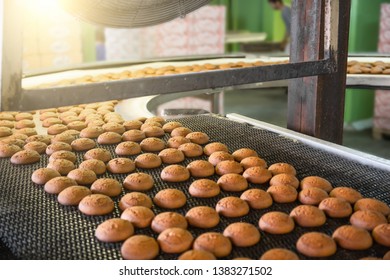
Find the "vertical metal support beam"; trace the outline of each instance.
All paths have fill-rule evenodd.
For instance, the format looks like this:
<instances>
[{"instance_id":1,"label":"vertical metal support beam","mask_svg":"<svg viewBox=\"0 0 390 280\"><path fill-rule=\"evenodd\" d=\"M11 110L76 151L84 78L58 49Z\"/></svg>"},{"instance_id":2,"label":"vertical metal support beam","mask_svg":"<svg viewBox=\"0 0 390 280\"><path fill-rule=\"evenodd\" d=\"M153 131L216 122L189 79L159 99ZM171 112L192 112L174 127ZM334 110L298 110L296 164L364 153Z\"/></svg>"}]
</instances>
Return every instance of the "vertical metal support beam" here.
<instances>
[{"instance_id":1,"label":"vertical metal support beam","mask_svg":"<svg viewBox=\"0 0 390 280\"><path fill-rule=\"evenodd\" d=\"M297 131L319 138L336 143L342 144L344 106L346 79L347 49L348 45L350 0L294 0L292 7L292 21L290 61L296 62L316 60L326 58L331 60L335 73L311 77L300 78L290 81L288 97L288 128Z\"/></svg>"},{"instance_id":2,"label":"vertical metal support beam","mask_svg":"<svg viewBox=\"0 0 390 280\"><path fill-rule=\"evenodd\" d=\"M3 21L3 29L2 33L3 37L2 60L1 87L0 106L2 111L7 110L18 110L21 98L22 63L22 10L21 0L4 0L3 13L2 17Z\"/></svg>"}]
</instances>

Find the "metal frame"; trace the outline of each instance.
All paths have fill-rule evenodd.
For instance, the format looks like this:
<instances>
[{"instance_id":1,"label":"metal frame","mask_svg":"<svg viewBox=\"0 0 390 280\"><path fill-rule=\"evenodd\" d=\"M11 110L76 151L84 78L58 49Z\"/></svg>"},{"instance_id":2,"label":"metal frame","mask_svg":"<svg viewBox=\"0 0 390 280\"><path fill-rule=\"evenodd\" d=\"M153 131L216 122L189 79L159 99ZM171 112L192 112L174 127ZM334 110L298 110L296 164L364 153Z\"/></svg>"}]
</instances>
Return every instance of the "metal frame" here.
<instances>
[{"instance_id":1,"label":"metal frame","mask_svg":"<svg viewBox=\"0 0 390 280\"><path fill-rule=\"evenodd\" d=\"M295 80L290 84L289 101L289 128L334 142L341 142L342 124L345 84L350 0L294 0L292 8L292 22L291 63L282 65L274 65L224 70L140 79L133 79L58 88L34 90L20 90L20 79L12 79L13 87L7 91L2 88L2 96L7 96L13 103L2 102L1 110L27 110L39 108L59 106L112 99L123 99L142 96L194 91L222 91L226 88L238 85L254 84L269 81L300 78ZM4 25L4 30L13 30L12 21L8 18ZM21 61L11 61L15 65ZM14 0L5 0L7 4ZM20 63L18 71L22 68ZM302 77L318 76L311 78ZM12 72L7 74L12 76Z\"/></svg>"}]
</instances>

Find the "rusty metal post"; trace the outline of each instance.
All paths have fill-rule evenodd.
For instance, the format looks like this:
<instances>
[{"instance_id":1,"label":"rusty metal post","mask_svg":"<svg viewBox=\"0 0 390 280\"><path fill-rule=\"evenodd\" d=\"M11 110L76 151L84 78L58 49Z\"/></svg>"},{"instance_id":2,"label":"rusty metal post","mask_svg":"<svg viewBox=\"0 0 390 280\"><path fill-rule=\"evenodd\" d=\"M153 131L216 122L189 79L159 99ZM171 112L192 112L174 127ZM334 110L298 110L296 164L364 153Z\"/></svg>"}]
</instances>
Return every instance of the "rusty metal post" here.
<instances>
[{"instance_id":1,"label":"rusty metal post","mask_svg":"<svg viewBox=\"0 0 390 280\"><path fill-rule=\"evenodd\" d=\"M346 70L349 27L350 0L294 0L292 7L292 21L290 62L311 61L321 59L329 59L331 68L334 73L311 77L299 78L290 81L288 99L288 128L297 131L329 141L342 144L344 107L346 80Z\"/></svg>"}]
</instances>

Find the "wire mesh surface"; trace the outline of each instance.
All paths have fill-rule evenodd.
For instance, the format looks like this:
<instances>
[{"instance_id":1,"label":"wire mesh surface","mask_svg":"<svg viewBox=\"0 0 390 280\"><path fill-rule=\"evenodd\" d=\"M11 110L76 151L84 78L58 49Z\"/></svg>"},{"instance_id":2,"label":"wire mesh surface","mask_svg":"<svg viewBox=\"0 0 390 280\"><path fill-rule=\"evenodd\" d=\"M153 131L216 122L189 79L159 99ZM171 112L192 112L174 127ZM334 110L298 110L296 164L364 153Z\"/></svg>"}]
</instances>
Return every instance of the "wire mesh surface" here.
<instances>
[{"instance_id":1,"label":"wire mesh surface","mask_svg":"<svg viewBox=\"0 0 390 280\"><path fill-rule=\"evenodd\" d=\"M47 165L48 157L44 154L39 163L25 166L13 166L8 159L0 159L1 180L0 191L0 253L8 258L27 259L121 259L120 249L121 243L101 243L93 236L97 225L106 219L121 216L117 201L128 191L124 191L120 196L114 199L116 205L113 213L105 216L87 216L80 213L76 207L67 207L59 205L56 200L56 196L45 193L42 186L35 185L30 178L33 171ZM277 134L214 116L197 116L177 120L194 131L202 131L210 135L210 142L218 141L226 144L231 152L244 147L255 149L269 164L280 162L288 162L296 168L298 179L311 175L321 176L329 180L333 186L350 186L361 192L363 196L376 198L390 204L390 174L378 169L372 168L311 147L307 145L282 137ZM296 252L295 245L300 235L309 231L320 231L331 235L338 226L348 223L348 219L327 219L326 225L318 228L304 228L296 226L292 233L281 235L273 235L261 232L261 240L257 245L247 248L235 247L227 259L242 257L259 258L266 250L277 247L284 247ZM240 196L242 192L232 193L222 191L219 196L206 199L194 198L189 195L188 188L194 178L182 183L168 183L161 180L159 175L165 164L159 168L147 170L137 169L152 175L155 181L155 188L145 193L152 197L160 190L168 187L182 190L187 195L187 204L176 211L184 215L192 207L202 205L214 207L220 198L231 195ZM222 232L227 225L234 222L245 221L258 226L258 221L262 214L271 211L281 211L289 213L299 202L283 204L275 203L269 208L262 210L251 210L248 215L238 218L229 218L221 217L221 222L214 228L206 230L188 227L194 238L203 232L212 231ZM332 259L356 259L369 256L382 257L389 248L375 244L367 251L350 251L339 248ZM158 237L151 229L135 229L135 234L145 234ZM106 173L98 177L112 177L122 182L127 175L118 175ZM161 253L157 259L175 259L179 255ZM100 145L110 151L113 157L117 157L114 152L115 145ZM199 159L207 159L206 155L198 158L187 159L182 164L186 166L189 162ZM268 186L250 184L250 188L260 188L266 190ZM153 206L155 214L168 210ZM83 154L78 152L77 164L81 163ZM219 176L215 175L210 179L217 180ZM305 259L303 255L299 254L300 258ZM164 139L169 139L167 134Z\"/></svg>"},{"instance_id":2,"label":"wire mesh surface","mask_svg":"<svg viewBox=\"0 0 390 280\"><path fill-rule=\"evenodd\" d=\"M84 20L100 25L112 27L127 28L144 27L163 23L178 17L183 17L187 14L207 4L211 0L123 0L61 0L62 5L67 11Z\"/></svg>"}]
</instances>

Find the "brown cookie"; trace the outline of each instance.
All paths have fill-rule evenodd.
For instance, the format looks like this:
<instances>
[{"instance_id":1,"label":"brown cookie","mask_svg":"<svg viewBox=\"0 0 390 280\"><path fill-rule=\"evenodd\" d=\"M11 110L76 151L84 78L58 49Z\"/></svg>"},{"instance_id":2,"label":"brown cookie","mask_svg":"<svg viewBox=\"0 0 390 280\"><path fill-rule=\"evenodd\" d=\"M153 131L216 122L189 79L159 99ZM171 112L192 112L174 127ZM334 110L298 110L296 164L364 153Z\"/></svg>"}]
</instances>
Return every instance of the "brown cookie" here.
<instances>
[{"instance_id":1,"label":"brown cookie","mask_svg":"<svg viewBox=\"0 0 390 280\"><path fill-rule=\"evenodd\" d=\"M281 173L283 174L278 174L272 177L269 183L271 185L289 185L297 189L299 186L299 180L293 175L285 173Z\"/></svg>"},{"instance_id":2,"label":"brown cookie","mask_svg":"<svg viewBox=\"0 0 390 280\"><path fill-rule=\"evenodd\" d=\"M214 166L218 165L220 162L225 161L232 161L234 160L233 156L228 153L224 151L216 151L209 156L208 161Z\"/></svg>"},{"instance_id":3,"label":"brown cookie","mask_svg":"<svg viewBox=\"0 0 390 280\"><path fill-rule=\"evenodd\" d=\"M149 174L143 173L134 173L127 176L124 181L123 184L126 189L134 191L145 191L149 190L153 188L154 182L153 178Z\"/></svg>"},{"instance_id":4,"label":"brown cookie","mask_svg":"<svg viewBox=\"0 0 390 280\"><path fill-rule=\"evenodd\" d=\"M181 253L187 250L191 247L193 241L193 237L191 233L185 229L179 228L168 228L159 234L157 240L159 244L162 251L166 253Z\"/></svg>"},{"instance_id":5,"label":"brown cookie","mask_svg":"<svg viewBox=\"0 0 390 280\"><path fill-rule=\"evenodd\" d=\"M345 200L340 198L333 197L329 197L321 201L321 202L318 207L326 213L329 217L336 218L342 218L349 217L352 213L352 208L350 204Z\"/></svg>"},{"instance_id":6,"label":"brown cookie","mask_svg":"<svg viewBox=\"0 0 390 280\"><path fill-rule=\"evenodd\" d=\"M175 209L183 207L186 203L187 200L185 195L182 191L175 189L163 189L157 193L153 199L153 202L158 206L164 208L171 209Z\"/></svg>"},{"instance_id":7,"label":"brown cookie","mask_svg":"<svg viewBox=\"0 0 390 280\"><path fill-rule=\"evenodd\" d=\"M296 246L298 251L304 255L310 257L327 257L331 256L335 254L337 249L337 246L334 240L329 236L323 233L317 232L310 232L302 235L298 240Z\"/></svg>"},{"instance_id":8,"label":"brown cookie","mask_svg":"<svg viewBox=\"0 0 390 280\"><path fill-rule=\"evenodd\" d=\"M66 175L72 170L76 169L76 167L74 163L68 160L64 159L56 159L48 163L47 167L53 169L57 171L62 175Z\"/></svg>"},{"instance_id":9,"label":"brown cookie","mask_svg":"<svg viewBox=\"0 0 390 280\"><path fill-rule=\"evenodd\" d=\"M140 228L145 228L150 226L152 221L153 220L155 216L152 210L149 208L142 206L134 206L126 209L125 209L121 215L121 219L127 220L128 221L132 223L135 227Z\"/></svg>"},{"instance_id":10,"label":"brown cookie","mask_svg":"<svg viewBox=\"0 0 390 280\"><path fill-rule=\"evenodd\" d=\"M113 132L118 134L121 135L126 131L125 127L122 124L114 122L109 122L105 124L101 127L107 132Z\"/></svg>"},{"instance_id":11,"label":"brown cookie","mask_svg":"<svg viewBox=\"0 0 390 280\"><path fill-rule=\"evenodd\" d=\"M339 227L334 231L332 236L333 238L339 246L345 249L352 250L364 250L368 249L373 245L373 241L369 232L364 229L360 228L350 225L344 225Z\"/></svg>"},{"instance_id":12,"label":"brown cookie","mask_svg":"<svg viewBox=\"0 0 390 280\"><path fill-rule=\"evenodd\" d=\"M292 251L282 248L274 248L265 252L260 258L260 260L299 260L299 257Z\"/></svg>"},{"instance_id":13,"label":"brown cookie","mask_svg":"<svg viewBox=\"0 0 390 280\"><path fill-rule=\"evenodd\" d=\"M387 220L385 216L381 213L376 211L366 210L358 210L351 215L350 219L350 223L355 226L361 228L371 231L372 230L378 225L387 223Z\"/></svg>"},{"instance_id":14,"label":"brown cookie","mask_svg":"<svg viewBox=\"0 0 390 280\"><path fill-rule=\"evenodd\" d=\"M64 190L65 189L71 186L75 186L77 185L76 181L67 177L55 177L46 182L46 183L44 187L45 192L49 193L50 194L58 194Z\"/></svg>"},{"instance_id":15,"label":"brown cookie","mask_svg":"<svg viewBox=\"0 0 390 280\"><path fill-rule=\"evenodd\" d=\"M62 124L54 124L50 126L47 129L47 134L52 135L54 135L62 133L68 130L68 127L66 125Z\"/></svg>"},{"instance_id":16,"label":"brown cookie","mask_svg":"<svg viewBox=\"0 0 390 280\"><path fill-rule=\"evenodd\" d=\"M104 242L119 242L125 240L134 234L134 228L132 224L128 221L123 219L117 218L109 219L98 225L95 232L95 235L98 240Z\"/></svg>"},{"instance_id":17,"label":"brown cookie","mask_svg":"<svg viewBox=\"0 0 390 280\"><path fill-rule=\"evenodd\" d=\"M193 143L186 143L179 146L178 149L183 152L186 157L197 157L202 155L203 153L203 149L200 145Z\"/></svg>"},{"instance_id":18,"label":"brown cookie","mask_svg":"<svg viewBox=\"0 0 390 280\"><path fill-rule=\"evenodd\" d=\"M21 150L21 148L19 146L10 144L0 144L0 158L7 158L11 157L18 152L22 151Z\"/></svg>"},{"instance_id":19,"label":"brown cookie","mask_svg":"<svg viewBox=\"0 0 390 280\"><path fill-rule=\"evenodd\" d=\"M372 236L376 242L384 246L389 247L390 247L390 224L382 224L375 227L372 232Z\"/></svg>"},{"instance_id":20,"label":"brown cookie","mask_svg":"<svg viewBox=\"0 0 390 280\"><path fill-rule=\"evenodd\" d=\"M215 170L213 165L207 161L203 160L195 160L197 161L193 161L187 165L187 169L188 169L192 177L209 177L213 175Z\"/></svg>"},{"instance_id":21,"label":"brown cookie","mask_svg":"<svg viewBox=\"0 0 390 280\"><path fill-rule=\"evenodd\" d=\"M256 209L264 209L270 207L273 203L273 201L271 195L263 190L259 189L249 189L242 193L243 194L239 197L248 203L251 208Z\"/></svg>"},{"instance_id":22,"label":"brown cookie","mask_svg":"<svg viewBox=\"0 0 390 280\"><path fill-rule=\"evenodd\" d=\"M123 124L123 125L127 132L128 129L129 130L140 130L141 127L143 123L137 120L131 120L129 121L125 121Z\"/></svg>"},{"instance_id":23,"label":"brown cookie","mask_svg":"<svg viewBox=\"0 0 390 280\"><path fill-rule=\"evenodd\" d=\"M290 212L290 217L292 217L296 223L302 227L318 227L324 225L326 221L326 216L324 212L318 208L314 206L310 205L300 205L296 207Z\"/></svg>"},{"instance_id":24,"label":"brown cookie","mask_svg":"<svg viewBox=\"0 0 390 280\"><path fill-rule=\"evenodd\" d=\"M259 232L257 228L253 225L249 223L241 222L237 222L231 224L227 226L223 232L223 235L229 238L234 245L238 247L248 247L253 246L259 242L261 237Z\"/></svg>"},{"instance_id":25,"label":"brown cookie","mask_svg":"<svg viewBox=\"0 0 390 280\"><path fill-rule=\"evenodd\" d=\"M128 208L134 206L144 206L148 208L152 208L153 203L149 196L145 194L138 192L132 192L124 195L120 200L119 204L119 208L123 211Z\"/></svg>"},{"instance_id":26,"label":"brown cookie","mask_svg":"<svg viewBox=\"0 0 390 280\"><path fill-rule=\"evenodd\" d=\"M102 145L108 145L117 144L121 142L122 140L122 136L119 134L115 132L105 132L101 134L100 134L97 139L97 143L101 144Z\"/></svg>"},{"instance_id":27,"label":"brown cookie","mask_svg":"<svg viewBox=\"0 0 390 280\"><path fill-rule=\"evenodd\" d=\"M150 137L141 141L140 145L141 149L145 152L159 152L165 149L166 143L162 140L158 138L154 137Z\"/></svg>"},{"instance_id":28,"label":"brown cookie","mask_svg":"<svg viewBox=\"0 0 390 280\"><path fill-rule=\"evenodd\" d=\"M80 202L78 206L78 208L83 214L88 215L94 216L99 215L105 215L111 213L114 209L114 203L112 199L108 196L101 194L92 194L83 198Z\"/></svg>"},{"instance_id":29,"label":"brown cookie","mask_svg":"<svg viewBox=\"0 0 390 280\"><path fill-rule=\"evenodd\" d=\"M175 148L175 149L179 148L179 146L183 144L190 143L190 140L182 136L177 136L170 138L167 142L167 146L170 148Z\"/></svg>"},{"instance_id":30,"label":"brown cookie","mask_svg":"<svg viewBox=\"0 0 390 280\"><path fill-rule=\"evenodd\" d=\"M94 140L87 138L79 138L77 139L72 141L71 146L75 151L86 151L92 149L96 147L96 144Z\"/></svg>"},{"instance_id":31,"label":"brown cookie","mask_svg":"<svg viewBox=\"0 0 390 280\"><path fill-rule=\"evenodd\" d=\"M314 187L322 189L328 193L331 191L332 191L333 188L330 182L327 180L321 177L317 176L308 176L310 177L306 177L300 182L300 186L302 190L307 189L305 188L310 188Z\"/></svg>"},{"instance_id":32,"label":"brown cookie","mask_svg":"<svg viewBox=\"0 0 390 280\"><path fill-rule=\"evenodd\" d=\"M39 168L32 173L31 178L33 182L40 185L44 185L45 184L50 180L56 177L60 177L61 176L58 171L48 168Z\"/></svg>"},{"instance_id":33,"label":"brown cookie","mask_svg":"<svg viewBox=\"0 0 390 280\"><path fill-rule=\"evenodd\" d=\"M312 188L307 188L299 192L298 198L301 203L303 204L312 205L316 205L320 204L321 201L329 197L327 192L322 189L314 187L310 187Z\"/></svg>"},{"instance_id":34,"label":"brown cookie","mask_svg":"<svg viewBox=\"0 0 390 280\"><path fill-rule=\"evenodd\" d=\"M100 175L104 174L106 171L106 166L104 162L100 160L96 159L90 159L83 161L79 166L79 168L87 169L92 170L95 174Z\"/></svg>"},{"instance_id":35,"label":"brown cookie","mask_svg":"<svg viewBox=\"0 0 390 280\"><path fill-rule=\"evenodd\" d=\"M239 163L235 161L222 161L217 164L215 168L216 174L221 175L227 174L231 173L240 174L243 172L243 168L240 163Z\"/></svg>"},{"instance_id":36,"label":"brown cookie","mask_svg":"<svg viewBox=\"0 0 390 280\"><path fill-rule=\"evenodd\" d=\"M247 215L249 212L249 206L247 202L237 197L232 196L228 196L221 199L220 199L216 205L216 211L221 215L227 217L239 217Z\"/></svg>"},{"instance_id":37,"label":"brown cookie","mask_svg":"<svg viewBox=\"0 0 390 280\"><path fill-rule=\"evenodd\" d=\"M202 132L189 132L185 137L191 141L193 143L195 143L201 145L207 144L209 141L209 136L206 134Z\"/></svg>"},{"instance_id":38,"label":"brown cookie","mask_svg":"<svg viewBox=\"0 0 390 280\"><path fill-rule=\"evenodd\" d=\"M39 153L33 150L23 150L15 153L11 156L11 163L17 165L32 164L40 161L40 157Z\"/></svg>"},{"instance_id":39,"label":"brown cookie","mask_svg":"<svg viewBox=\"0 0 390 280\"><path fill-rule=\"evenodd\" d=\"M178 127L174 129L173 129L171 133L171 137L174 137L179 136L186 137L190 132L191 134L192 130L188 128L184 127Z\"/></svg>"},{"instance_id":40,"label":"brown cookie","mask_svg":"<svg viewBox=\"0 0 390 280\"><path fill-rule=\"evenodd\" d=\"M329 194L330 197L336 197L341 198L347 200L349 203L353 204L360 199L362 199L363 198L361 194L358 191L348 187L336 187L338 188L334 188Z\"/></svg>"},{"instance_id":41,"label":"brown cookie","mask_svg":"<svg viewBox=\"0 0 390 280\"><path fill-rule=\"evenodd\" d=\"M208 156L215 152L222 151L227 153L229 152L228 147L224 144L219 142L216 142L208 144L204 147L204 154Z\"/></svg>"},{"instance_id":42,"label":"brown cookie","mask_svg":"<svg viewBox=\"0 0 390 280\"><path fill-rule=\"evenodd\" d=\"M194 197L204 198L208 198L217 196L220 192L220 188L218 184L215 182L211 180L207 179L198 179L200 180L196 180L192 183L191 184L189 188L189 193Z\"/></svg>"},{"instance_id":43,"label":"brown cookie","mask_svg":"<svg viewBox=\"0 0 390 280\"><path fill-rule=\"evenodd\" d=\"M228 256L231 253L232 249L232 245L230 239L224 236L223 234L215 232L207 232L198 236L195 240L193 245L193 249L196 250L202 250L207 251L219 258Z\"/></svg>"},{"instance_id":44,"label":"brown cookie","mask_svg":"<svg viewBox=\"0 0 390 280\"><path fill-rule=\"evenodd\" d=\"M58 151L53 153L52 153L50 157L49 158L49 162L51 162L56 159L65 159L70 161L74 163L75 163L77 159L76 155L72 152L68 151Z\"/></svg>"},{"instance_id":45,"label":"brown cookie","mask_svg":"<svg viewBox=\"0 0 390 280\"><path fill-rule=\"evenodd\" d=\"M134 235L126 240L121 247L121 253L122 257L126 260L151 260L155 258L159 253L159 246L157 242L154 238L144 235Z\"/></svg>"},{"instance_id":46,"label":"brown cookie","mask_svg":"<svg viewBox=\"0 0 390 280\"><path fill-rule=\"evenodd\" d=\"M70 171L66 176L76 181L78 185L90 185L97 180L97 177L95 173L91 170L87 169L78 168Z\"/></svg>"},{"instance_id":47,"label":"brown cookie","mask_svg":"<svg viewBox=\"0 0 390 280\"><path fill-rule=\"evenodd\" d=\"M248 157L241 160L240 164L242 165L244 169L248 169L248 168L257 166L263 168L267 168L267 164L265 160L258 157Z\"/></svg>"},{"instance_id":48,"label":"brown cookie","mask_svg":"<svg viewBox=\"0 0 390 280\"><path fill-rule=\"evenodd\" d=\"M171 133L174 129L179 127L183 127L183 126L180 122L172 121L170 122L168 122L163 125L162 128L166 133Z\"/></svg>"},{"instance_id":49,"label":"brown cookie","mask_svg":"<svg viewBox=\"0 0 390 280\"><path fill-rule=\"evenodd\" d=\"M185 157L183 153L179 150L173 148L169 148L161 151L158 156L160 157L163 163L168 164L172 164L179 163L185 160Z\"/></svg>"},{"instance_id":50,"label":"brown cookie","mask_svg":"<svg viewBox=\"0 0 390 280\"><path fill-rule=\"evenodd\" d=\"M274 176L278 174L282 174L285 173L290 174L296 176L296 171L294 167L290 164L286 163L274 163L276 164L272 164L268 169L272 174Z\"/></svg>"},{"instance_id":51,"label":"brown cookie","mask_svg":"<svg viewBox=\"0 0 390 280\"><path fill-rule=\"evenodd\" d=\"M259 225L260 229L268 233L275 234L286 234L294 230L295 225L293 220L288 214L281 212L275 211L273 212L269 212L261 216L260 220L259 221Z\"/></svg>"},{"instance_id":52,"label":"brown cookie","mask_svg":"<svg viewBox=\"0 0 390 280\"><path fill-rule=\"evenodd\" d=\"M127 158L114 158L107 163L107 170L112 173L117 174L124 174L133 172L135 169L135 164L131 159Z\"/></svg>"},{"instance_id":53,"label":"brown cookie","mask_svg":"<svg viewBox=\"0 0 390 280\"><path fill-rule=\"evenodd\" d=\"M111 154L108 150L100 148L95 148L88 151L84 154L84 158L85 160L94 159L100 160L106 163L112 159Z\"/></svg>"},{"instance_id":54,"label":"brown cookie","mask_svg":"<svg viewBox=\"0 0 390 280\"><path fill-rule=\"evenodd\" d=\"M219 216L215 209L212 208L207 206L199 206L191 208L188 212L187 212L185 216L189 224L194 227L203 228L210 228L214 227L218 225L220 220Z\"/></svg>"},{"instance_id":55,"label":"brown cookie","mask_svg":"<svg viewBox=\"0 0 390 280\"><path fill-rule=\"evenodd\" d=\"M172 212L162 212L154 217L153 221L152 219L151 227L155 232L160 233L166 229L171 228L180 228L187 229L188 225L187 221L184 216L178 213Z\"/></svg>"},{"instance_id":56,"label":"brown cookie","mask_svg":"<svg viewBox=\"0 0 390 280\"><path fill-rule=\"evenodd\" d=\"M243 148L236 150L232 155L236 161L240 162L244 159L248 157L258 157L258 156L257 152L252 149L246 148Z\"/></svg>"},{"instance_id":57,"label":"brown cookie","mask_svg":"<svg viewBox=\"0 0 390 280\"><path fill-rule=\"evenodd\" d=\"M50 156L51 155L55 152L58 151L72 151L72 147L69 144L61 142L57 142L57 143L50 144L46 149L46 154Z\"/></svg>"},{"instance_id":58,"label":"brown cookie","mask_svg":"<svg viewBox=\"0 0 390 280\"><path fill-rule=\"evenodd\" d=\"M82 138L86 138L95 139L99 137L99 135L103 134L105 132L103 128L99 126L88 126L80 131L80 137Z\"/></svg>"},{"instance_id":59,"label":"brown cookie","mask_svg":"<svg viewBox=\"0 0 390 280\"><path fill-rule=\"evenodd\" d=\"M272 173L268 170L259 166L254 166L256 167L251 167L245 170L243 174L244 178L246 178L248 181L249 182L256 184L263 184L268 182L272 177Z\"/></svg>"},{"instance_id":60,"label":"brown cookie","mask_svg":"<svg viewBox=\"0 0 390 280\"><path fill-rule=\"evenodd\" d=\"M117 180L110 178L100 178L93 182L90 189L91 189L92 193L97 194L102 194L106 195L110 197L114 197L120 195L122 191L122 186Z\"/></svg>"},{"instance_id":61,"label":"brown cookie","mask_svg":"<svg viewBox=\"0 0 390 280\"><path fill-rule=\"evenodd\" d=\"M129 141L125 141L127 142L123 142L117 145L115 149L115 153L120 156L129 156L136 155L141 153L141 148L139 144L135 142Z\"/></svg>"},{"instance_id":62,"label":"brown cookie","mask_svg":"<svg viewBox=\"0 0 390 280\"><path fill-rule=\"evenodd\" d=\"M67 187L60 192L57 198L58 202L63 205L70 206L74 206L78 205L83 198L89 195L91 195L91 190L86 187L74 185L72 186Z\"/></svg>"},{"instance_id":63,"label":"brown cookie","mask_svg":"<svg viewBox=\"0 0 390 280\"><path fill-rule=\"evenodd\" d=\"M362 210L370 210L377 211L381 213L386 216L390 215L390 207L385 203L379 200L371 198L364 198L359 200L355 203L354 208L355 211Z\"/></svg>"},{"instance_id":64,"label":"brown cookie","mask_svg":"<svg viewBox=\"0 0 390 280\"><path fill-rule=\"evenodd\" d=\"M228 174L226 174L221 176L218 180L217 182L221 189L225 191L236 192L243 191L247 189L248 187L248 183L246 179L241 175L232 173Z\"/></svg>"},{"instance_id":65,"label":"brown cookie","mask_svg":"<svg viewBox=\"0 0 390 280\"><path fill-rule=\"evenodd\" d=\"M267 191L272 197L275 202L280 203L289 203L294 202L297 198L298 195L297 190L289 185L273 185L268 188Z\"/></svg>"},{"instance_id":66,"label":"brown cookie","mask_svg":"<svg viewBox=\"0 0 390 280\"><path fill-rule=\"evenodd\" d=\"M211 253L203 250L190 250L185 252L179 256L178 260L216 260L215 256Z\"/></svg>"},{"instance_id":67,"label":"brown cookie","mask_svg":"<svg viewBox=\"0 0 390 280\"><path fill-rule=\"evenodd\" d=\"M135 163L138 168L150 169L159 167L162 163L161 159L158 155L151 153L143 153L135 158Z\"/></svg>"},{"instance_id":68,"label":"brown cookie","mask_svg":"<svg viewBox=\"0 0 390 280\"><path fill-rule=\"evenodd\" d=\"M183 182L189 179L190 177L190 173L186 167L179 165L169 165L162 170L161 174L161 178L163 181L170 182Z\"/></svg>"},{"instance_id":69,"label":"brown cookie","mask_svg":"<svg viewBox=\"0 0 390 280\"><path fill-rule=\"evenodd\" d=\"M141 142L142 140L146 138L146 136L144 132L140 130L132 129L134 130L129 130L124 133L123 132L122 139L124 141Z\"/></svg>"}]
</instances>

